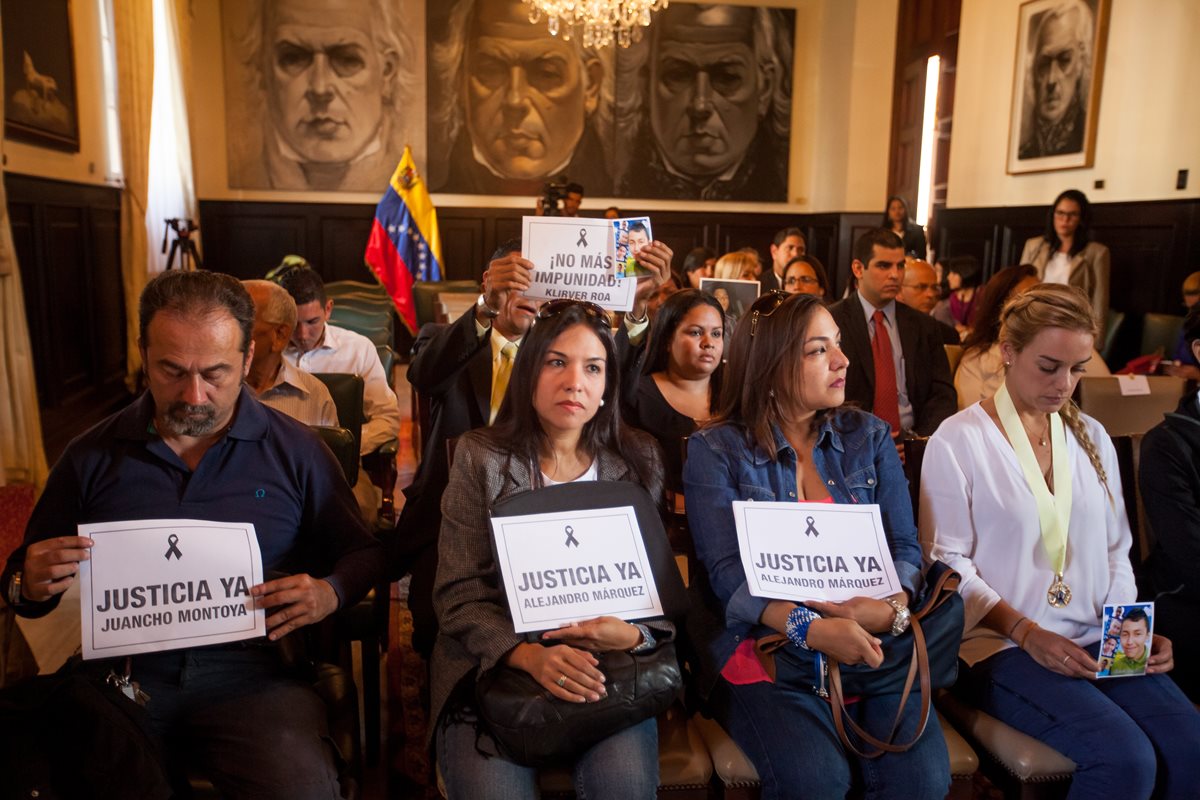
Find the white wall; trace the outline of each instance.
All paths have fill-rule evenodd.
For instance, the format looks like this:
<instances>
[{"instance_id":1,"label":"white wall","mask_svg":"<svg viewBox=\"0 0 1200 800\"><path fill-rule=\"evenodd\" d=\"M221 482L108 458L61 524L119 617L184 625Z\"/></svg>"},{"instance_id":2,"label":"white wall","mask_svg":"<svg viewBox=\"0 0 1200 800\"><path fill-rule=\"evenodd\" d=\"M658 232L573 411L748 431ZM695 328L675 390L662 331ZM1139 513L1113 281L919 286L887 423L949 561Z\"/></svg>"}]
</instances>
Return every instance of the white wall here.
<instances>
[{"instance_id":1,"label":"white wall","mask_svg":"<svg viewBox=\"0 0 1200 800\"><path fill-rule=\"evenodd\" d=\"M77 103L80 127L80 152L68 153L35 146L8 139L4 139L5 171L78 183L106 184L107 160L103 73L99 14L96 0L75 0L69 4L72 25Z\"/></svg>"},{"instance_id":2,"label":"white wall","mask_svg":"<svg viewBox=\"0 0 1200 800\"><path fill-rule=\"evenodd\" d=\"M1112 0L1106 60L1101 93L1094 166L1090 168L1018 175L1005 174L1006 154L1020 0L963 0L947 200L948 207L978 207L1049 204L1062 189L1079 188L1094 202L1138 201L1200 197L1200 105L1194 85L1200 73L1200 3L1195 0ZM1175 190L1177 170L1189 169L1188 189ZM1105 189L1094 189L1096 180L1104 180Z\"/></svg>"},{"instance_id":3,"label":"white wall","mask_svg":"<svg viewBox=\"0 0 1200 800\"><path fill-rule=\"evenodd\" d=\"M792 143L789 176L789 203L758 204L730 203L721 205L721 211L800 212L879 211L886 196L888 138L891 118L891 96L898 0L766 0L770 4L797 9L797 43L794 72ZM200 199L376 203L378 194L254 191L228 189L219 4L213 0L194 5L192 85L190 95L197 194ZM529 208L531 198L434 194L435 205ZM638 201L637 207L648 210L712 209L714 205L687 201ZM607 206L607 198L588 198L588 207ZM424 20L409 19L411 30L424 31ZM764 0L729 0L755 6Z\"/></svg>"}]
</instances>

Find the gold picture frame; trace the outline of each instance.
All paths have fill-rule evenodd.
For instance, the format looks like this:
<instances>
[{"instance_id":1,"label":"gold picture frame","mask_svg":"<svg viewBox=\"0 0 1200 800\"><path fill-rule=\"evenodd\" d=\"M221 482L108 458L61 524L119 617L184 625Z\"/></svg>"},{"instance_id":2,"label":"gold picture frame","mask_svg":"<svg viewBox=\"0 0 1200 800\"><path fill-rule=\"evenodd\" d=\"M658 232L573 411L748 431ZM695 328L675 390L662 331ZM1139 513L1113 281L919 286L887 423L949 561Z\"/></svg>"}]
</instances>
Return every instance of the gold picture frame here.
<instances>
[{"instance_id":1,"label":"gold picture frame","mask_svg":"<svg viewBox=\"0 0 1200 800\"><path fill-rule=\"evenodd\" d=\"M1093 165L1111 0L1030 0L1020 5L1007 156L1007 173L1016 174L1089 167Z\"/></svg>"}]
</instances>

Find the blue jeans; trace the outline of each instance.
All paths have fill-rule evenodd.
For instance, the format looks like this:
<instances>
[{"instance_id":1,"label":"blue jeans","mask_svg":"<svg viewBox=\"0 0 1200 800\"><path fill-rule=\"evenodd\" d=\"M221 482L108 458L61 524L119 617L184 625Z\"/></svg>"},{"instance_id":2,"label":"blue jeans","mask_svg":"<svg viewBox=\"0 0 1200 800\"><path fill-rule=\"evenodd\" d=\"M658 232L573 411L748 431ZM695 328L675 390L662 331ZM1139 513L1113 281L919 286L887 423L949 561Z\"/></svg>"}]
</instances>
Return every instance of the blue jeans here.
<instances>
[{"instance_id":1,"label":"blue jeans","mask_svg":"<svg viewBox=\"0 0 1200 800\"><path fill-rule=\"evenodd\" d=\"M735 686L720 678L710 698L714 715L755 765L762 784L761 800L783 800L787 798L844 798L853 786L861 787L868 800L918 800L922 798L940 800L947 794L950 783L948 753L941 729L932 711L924 733L910 751L896 754L888 753L874 759L861 759L845 751L836 732L829 703L789 678L789 659L776 658L777 681ZM890 694L863 698L847 707L857 723L879 738L892 728L900 695ZM912 737L919 714L919 694L914 692L905 708L896 741L907 741Z\"/></svg>"},{"instance_id":2,"label":"blue jeans","mask_svg":"<svg viewBox=\"0 0 1200 800\"><path fill-rule=\"evenodd\" d=\"M437 760L449 800L514 800L539 797L536 769L517 764L497 754L495 743L486 731L477 737L475 718L467 714L464 720L445 721L439 725L436 744ZM577 800L655 800L659 780L657 721L651 718L612 735L593 746L579 757L572 768Z\"/></svg>"},{"instance_id":3,"label":"blue jeans","mask_svg":"<svg viewBox=\"0 0 1200 800\"><path fill-rule=\"evenodd\" d=\"M333 742L328 738L328 710L311 686L290 678L280 662L276 647L251 644L244 647L216 647L134 656L131 675L151 698L146 707L152 729L166 745L168 765L177 783L190 764L198 764L226 798L329 800L340 797Z\"/></svg>"},{"instance_id":4,"label":"blue jeans","mask_svg":"<svg viewBox=\"0 0 1200 800\"><path fill-rule=\"evenodd\" d=\"M967 683L968 699L990 714L1022 732L1039 739L1074 761L1077 766L1068 797L1093 799L1117 794L1126 800L1151 797L1194 798L1200 783L1200 716L1176 685L1165 675L1091 681L1061 676L1038 665L1031 656L1017 648L1008 648L973 666ZM1097 644L1083 648L1089 652L1099 652Z\"/></svg>"}]
</instances>

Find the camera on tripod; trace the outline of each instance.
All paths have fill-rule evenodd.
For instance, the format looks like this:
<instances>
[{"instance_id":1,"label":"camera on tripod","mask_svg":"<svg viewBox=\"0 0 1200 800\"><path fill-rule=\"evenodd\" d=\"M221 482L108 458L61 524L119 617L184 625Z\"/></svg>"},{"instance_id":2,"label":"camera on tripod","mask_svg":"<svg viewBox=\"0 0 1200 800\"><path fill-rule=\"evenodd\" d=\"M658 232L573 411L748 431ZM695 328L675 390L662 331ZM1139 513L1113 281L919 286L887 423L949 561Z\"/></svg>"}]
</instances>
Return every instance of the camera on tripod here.
<instances>
[{"instance_id":1,"label":"camera on tripod","mask_svg":"<svg viewBox=\"0 0 1200 800\"><path fill-rule=\"evenodd\" d=\"M204 267L201 258L191 235L199 231L199 227L192 219L170 218L165 221L164 236L161 251L165 255L168 251L167 244L171 231L175 232L175 239L171 243L170 252L166 267L167 271L172 268L176 254L180 254L180 269L186 271ZM194 264L190 263L194 258Z\"/></svg>"},{"instance_id":2,"label":"camera on tripod","mask_svg":"<svg viewBox=\"0 0 1200 800\"><path fill-rule=\"evenodd\" d=\"M544 184L541 205L543 216L563 216L561 205L569 192L569 182L566 175L562 175L555 181L549 181Z\"/></svg>"}]
</instances>

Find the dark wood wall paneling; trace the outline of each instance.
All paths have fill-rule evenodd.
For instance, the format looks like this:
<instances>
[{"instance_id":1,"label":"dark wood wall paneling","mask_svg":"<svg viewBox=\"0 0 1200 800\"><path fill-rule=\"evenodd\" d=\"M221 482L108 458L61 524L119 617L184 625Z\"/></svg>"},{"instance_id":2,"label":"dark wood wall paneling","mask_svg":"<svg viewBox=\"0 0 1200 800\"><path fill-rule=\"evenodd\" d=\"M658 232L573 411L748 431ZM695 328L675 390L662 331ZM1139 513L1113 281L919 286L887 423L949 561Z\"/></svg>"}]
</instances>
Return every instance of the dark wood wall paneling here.
<instances>
[{"instance_id":1,"label":"dark wood wall paneling","mask_svg":"<svg viewBox=\"0 0 1200 800\"><path fill-rule=\"evenodd\" d=\"M1186 276L1200 267L1200 199L1093 204L1092 240L1108 245L1111 252L1110 307L1128 314L1116 353L1109 361L1122 364L1136 354L1142 315L1149 312L1183 314L1180 286ZM970 254L980 259L987 277L1003 267L1018 263L1026 239L1043 233L1048 206L954 209L936 208L937 234L935 242L939 259Z\"/></svg>"},{"instance_id":2,"label":"dark wood wall paneling","mask_svg":"<svg viewBox=\"0 0 1200 800\"><path fill-rule=\"evenodd\" d=\"M375 209L371 205L270 203L222 201L201 201L201 225L206 266L244 278L261 277L290 252L306 256L327 280L370 280L370 275L362 260ZM769 261L769 245L778 229L795 225L806 231L810 251L823 261L834 276L839 291L848 277L852 236L879 222L879 214L790 214L726 213L716 209L710 212L651 212L654 236L670 245L676 254L676 268L693 246L709 246L721 253L752 245ZM522 210L510 209L445 207L437 211L446 279L479 279L490 255L504 240L520 236Z\"/></svg>"},{"instance_id":3,"label":"dark wood wall paneling","mask_svg":"<svg viewBox=\"0 0 1200 800\"><path fill-rule=\"evenodd\" d=\"M47 456L52 464L70 439L129 399L123 381L126 368L125 308L120 263L120 193L116 189L47 180L7 173L4 177L14 241L22 277Z\"/></svg>"}]
</instances>

